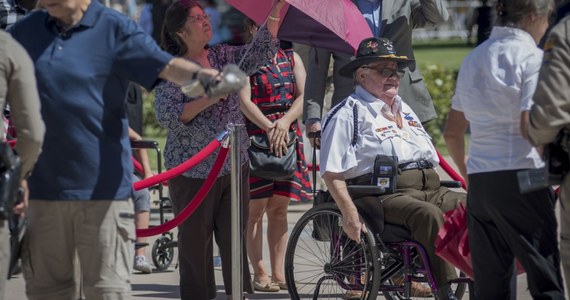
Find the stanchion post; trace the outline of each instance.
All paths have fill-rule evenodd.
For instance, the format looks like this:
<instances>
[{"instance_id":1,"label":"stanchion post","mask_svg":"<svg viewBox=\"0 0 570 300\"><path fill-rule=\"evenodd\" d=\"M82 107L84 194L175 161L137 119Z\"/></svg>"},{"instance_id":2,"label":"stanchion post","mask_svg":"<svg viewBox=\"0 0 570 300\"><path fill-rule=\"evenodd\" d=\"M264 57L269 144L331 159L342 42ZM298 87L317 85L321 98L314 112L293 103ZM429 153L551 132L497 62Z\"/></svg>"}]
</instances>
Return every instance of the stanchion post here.
<instances>
[{"instance_id":1,"label":"stanchion post","mask_svg":"<svg viewBox=\"0 0 570 300\"><path fill-rule=\"evenodd\" d=\"M243 245L242 234L243 223L242 216L242 205L241 196L242 192L241 151L241 138L240 134L243 124L230 124L230 137L231 159L231 226L233 230L231 234L232 266L232 299L241 299L243 294L243 282L242 273L243 275L242 254Z\"/></svg>"}]
</instances>

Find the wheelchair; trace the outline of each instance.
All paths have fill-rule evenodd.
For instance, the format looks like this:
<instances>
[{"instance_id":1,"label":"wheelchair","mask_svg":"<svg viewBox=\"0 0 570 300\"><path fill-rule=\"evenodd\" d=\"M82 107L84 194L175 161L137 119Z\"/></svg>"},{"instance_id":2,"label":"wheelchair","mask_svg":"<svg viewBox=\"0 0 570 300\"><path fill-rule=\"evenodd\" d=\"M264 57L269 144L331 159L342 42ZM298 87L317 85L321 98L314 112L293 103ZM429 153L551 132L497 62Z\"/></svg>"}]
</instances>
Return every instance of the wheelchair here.
<instances>
[{"instance_id":1,"label":"wheelchair","mask_svg":"<svg viewBox=\"0 0 570 300\"><path fill-rule=\"evenodd\" d=\"M177 243L172 232L166 232L156 239L152 246L151 255L153 263L158 271L165 271L172 263L174 259L174 248L177 247ZM173 213L171 199L165 195L164 184L159 184L149 187L150 191L158 191L158 200L154 203L159 205L159 216L160 224L167 222L166 213ZM136 141L131 141L131 149L143 149L152 150L156 153L157 169L159 175L162 171L162 157L158 142L153 140L140 140ZM135 172L140 178L144 174L140 174L141 170L137 170L135 165ZM148 245L136 245L136 247L143 247Z\"/></svg>"},{"instance_id":2,"label":"wheelchair","mask_svg":"<svg viewBox=\"0 0 570 300\"><path fill-rule=\"evenodd\" d=\"M345 235L342 228L344 218L328 192L320 191L320 196L329 197L329 201L315 206L304 214L294 227L290 235L285 258L285 275L289 293L292 299L346 299L348 291L358 291L357 296L349 299L377 299L378 293L388 300L412 299L412 282L426 282L436 298L437 286L430 268L429 259L422 245L412 239L409 231L404 227L385 223L383 232L373 232L373 228L367 225L371 223L363 217L364 223L368 230L361 234L361 242L358 244ZM462 299L469 284L469 292L473 291L472 281L460 272L457 279L451 282L451 287L457 298ZM376 186L349 186L349 192L357 191L369 195L382 195L385 191L378 191ZM459 182L442 182L442 185L449 187L461 187Z\"/></svg>"}]
</instances>

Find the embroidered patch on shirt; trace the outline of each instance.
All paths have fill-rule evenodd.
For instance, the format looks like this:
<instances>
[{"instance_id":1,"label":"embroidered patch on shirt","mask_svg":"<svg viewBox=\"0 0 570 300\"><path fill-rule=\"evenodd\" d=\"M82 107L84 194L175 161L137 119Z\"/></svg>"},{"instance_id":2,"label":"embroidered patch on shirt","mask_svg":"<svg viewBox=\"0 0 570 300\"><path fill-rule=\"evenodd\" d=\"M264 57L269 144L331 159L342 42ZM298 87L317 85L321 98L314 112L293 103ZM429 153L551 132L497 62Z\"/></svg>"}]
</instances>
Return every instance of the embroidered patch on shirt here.
<instances>
[{"instance_id":1,"label":"embroidered patch on shirt","mask_svg":"<svg viewBox=\"0 0 570 300\"><path fill-rule=\"evenodd\" d=\"M391 125L388 126L375 129L376 132L383 132L393 128L393 126Z\"/></svg>"},{"instance_id":2,"label":"embroidered patch on shirt","mask_svg":"<svg viewBox=\"0 0 570 300\"><path fill-rule=\"evenodd\" d=\"M556 45L558 41L558 39L554 36L550 36L545 43L544 47L544 51L543 64L549 63L551 61L552 57L552 50Z\"/></svg>"}]
</instances>

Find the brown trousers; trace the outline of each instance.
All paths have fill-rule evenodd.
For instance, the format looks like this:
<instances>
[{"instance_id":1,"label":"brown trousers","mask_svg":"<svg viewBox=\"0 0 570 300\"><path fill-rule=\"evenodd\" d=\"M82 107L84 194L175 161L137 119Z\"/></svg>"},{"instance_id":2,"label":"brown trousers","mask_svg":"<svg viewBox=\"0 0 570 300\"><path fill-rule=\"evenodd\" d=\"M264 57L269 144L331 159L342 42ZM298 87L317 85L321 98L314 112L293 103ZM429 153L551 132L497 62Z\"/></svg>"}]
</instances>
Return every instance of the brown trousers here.
<instances>
[{"instance_id":1,"label":"brown trousers","mask_svg":"<svg viewBox=\"0 0 570 300\"><path fill-rule=\"evenodd\" d=\"M432 271L439 287L456 278L457 274L454 267L444 261L435 254L435 241L438 232L443 223L443 213L456 208L459 202L465 202L466 194L455 192L440 186L439 175L432 169L415 170L401 171L397 178L397 193L379 197L383 204L385 222L402 226L410 230L413 239L423 245L429 258ZM378 197L365 197L356 201L360 213L368 219L374 218L374 211L378 206Z\"/></svg>"},{"instance_id":2,"label":"brown trousers","mask_svg":"<svg viewBox=\"0 0 570 300\"><path fill-rule=\"evenodd\" d=\"M222 272L226 294L231 294L232 287L231 276L232 267L231 256L231 186L230 173L217 178L211 190L196 211L178 227L178 242L180 266L180 295L182 300L207 300L216 298L216 287L213 262L213 235L219 248L222 261ZM169 188L175 215L179 214L193 198L206 180L179 176L169 181ZM242 166L242 218L243 224L242 233L244 237L248 217L249 191L249 166ZM244 292L253 293L248 264L246 248L244 243L242 251L243 255L243 272Z\"/></svg>"}]
</instances>

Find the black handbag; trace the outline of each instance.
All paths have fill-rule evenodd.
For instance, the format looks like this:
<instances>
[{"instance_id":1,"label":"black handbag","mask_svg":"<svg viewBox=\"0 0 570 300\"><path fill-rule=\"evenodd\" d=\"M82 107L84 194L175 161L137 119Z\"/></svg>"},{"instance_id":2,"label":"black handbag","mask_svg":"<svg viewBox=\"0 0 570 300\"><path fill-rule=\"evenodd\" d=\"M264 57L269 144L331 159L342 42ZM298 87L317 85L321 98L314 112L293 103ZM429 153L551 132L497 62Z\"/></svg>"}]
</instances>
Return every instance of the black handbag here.
<instances>
[{"instance_id":1,"label":"black handbag","mask_svg":"<svg viewBox=\"0 0 570 300\"><path fill-rule=\"evenodd\" d=\"M6 220L11 213L11 210L17 198L18 192L20 185L20 180L21 165L19 157L15 154L7 143L0 142L0 220Z\"/></svg>"},{"instance_id":2,"label":"black handbag","mask_svg":"<svg viewBox=\"0 0 570 300\"><path fill-rule=\"evenodd\" d=\"M280 157L278 157L269 152L270 144L266 134L252 135L250 138L251 144L248 150L250 163L250 175L261 178L271 180L284 180L292 178L297 167L296 141L297 137L295 131L289 131L289 142L287 145L287 153L286 153Z\"/></svg>"}]
</instances>

